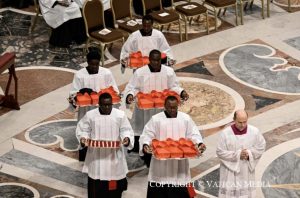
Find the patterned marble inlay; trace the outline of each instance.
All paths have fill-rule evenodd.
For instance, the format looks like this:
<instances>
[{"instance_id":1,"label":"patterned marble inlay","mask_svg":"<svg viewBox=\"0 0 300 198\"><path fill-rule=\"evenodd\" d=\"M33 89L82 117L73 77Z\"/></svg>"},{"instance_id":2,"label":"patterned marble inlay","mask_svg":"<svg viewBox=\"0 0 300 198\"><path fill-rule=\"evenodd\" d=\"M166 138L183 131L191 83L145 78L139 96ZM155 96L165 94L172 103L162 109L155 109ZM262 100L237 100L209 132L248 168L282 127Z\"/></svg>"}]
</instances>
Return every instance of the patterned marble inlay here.
<instances>
[{"instance_id":1,"label":"patterned marble inlay","mask_svg":"<svg viewBox=\"0 0 300 198\"><path fill-rule=\"evenodd\" d=\"M177 69L176 72L182 72L191 73L195 73L207 75L213 76L208 70L205 66L203 61L199 61L199 62L189 65L180 69Z\"/></svg>"},{"instance_id":2,"label":"patterned marble inlay","mask_svg":"<svg viewBox=\"0 0 300 198\"><path fill-rule=\"evenodd\" d=\"M35 194L32 190L33 188L23 184L13 183L1 183L0 186L0 197L11 198L26 198L39 197L39 194L34 188Z\"/></svg>"},{"instance_id":3,"label":"patterned marble inlay","mask_svg":"<svg viewBox=\"0 0 300 198\"><path fill-rule=\"evenodd\" d=\"M67 183L84 188L87 187L87 175L79 171L60 165L32 155L16 150L11 150L11 151L0 157L0 161L1 161L8 164L19 167L29 171L47 176Z\"/></svg>"},{"instance_id":4,"label":"patterned marble inlay","mask_svg":"<svg viewBox=\"0 0 300 198\"><path fill-rule=\"evenodd\" d=\"M145 168L144 166L144 162L140 157L138 153L132 153L134 152L128 153L126 152L126 148L125 151L125 155L127 163L128 169L129 171L133 171L138 170Z\"/></svg>"},{"instance_id":5,"label":"patterned marble inlay","mask_svg":"<svg viewBox=\"0 0 300 198\"><path fill-rule=\"evenodd\" d=\"M36 65L42 66L44 65L68 68L77 70L82 68L81 64L85 63L86 59L83 50L83 46L79 46L74 43L68 48L50 47L48 42L51 32L51 28L47 25L42 17L39 17L36 27L32 33L29 31L35 16L19 13L4 9L4 11L0 11L0 15L4 16L0 20L0 54L6 51L12 51L16 52L16 66L20 67ZM116 61L116 60L106 49L105 56L106 60L105 63Z\"/></svg>"},{"instance_id":6,"label":"patterned marble inlay","mask_svg":"<svg viewBox=\"0 0 300 198\"><path fill-rule=\"evenodd\" d=\"M254 99L256 106L255 110L257 110L269 105L273 104L281 100L269 98L258 96L252 95Z\"/></svg>"},{"instance_id":7,"label":"patterned marble inlay","mask_svg":"<svg viewBox=\"0 0 300 198\"><path fill-rule=\"evenodd\" d=\"M235 102L230 94L219 88L215 86L208 85L204 83L194 82L189 82L181 81L182 87L186 90L190 97L188 101L183 104L179 109L179 110L189 114L193 119L197 125L201 125L210 124L220 120L232 113L235 107Z\"/></svg>"},{"instance_id":8,"label":"patterned marble inlay","mask_svg":"<svg viewBox=\"0 0 300 198\"><path fill-rule=\"evenodd\" d=\"M44 146L49 146L54 145L58 143L60 143L60 147L64 150L69 151L74 151L78 150L79 144L75 134L76 129L77 121L71 120L61 120L59 121L55 120L57 121L46 122L29 129L25 134L26 139L33 144Z\"/></svg>"},{"instance_id":9,"label":"patterned marble inlay","mask_svg":"<svg viewBox=\"0 0 300 198\"><path fill-rule=\"evenodd\" d=\"M7 174L0 172L0 197L3 198L35 198L40 198L38 197L45 198L75 198L74 196L68 195L65 193L52 188L35 183Z\"/></svg>"},{"instance_id":10,"label":"patterned marble inlay","mask_svg":"<svg viewBox=\"0 0 300 198\"><path fill-rule=\"evenodd\" d=\"M219 186L219 178L220 172L219 168L215 170L194 181L194 185L196 190L199 191L204 192L206 193L217 197L218 196Z\"/></svg>"},{"instance_id":11,"label":"patterned marble inlay","mask_svg":"<svg viewBox=\"0 0 300 198\"><path fill-rule=\"evenodd\" d=\"M296 38L292 38L285 41L287 44L299 50L300 50L300 37L294 37Z\"/></svg>"},{"instance_id":12,"label":"patterned marble inlay","mask_svg":"<svg viewBox=\"0 0 300 198\"><path fill-rule=\"evenodd\" d=\"M300 66L286 66L288 61L286 59L279 57L274 57L276 50L269 46L261 44L243 44L228 49L224 51L221 55L219 59L219 64L226 74L232 78L240 83L245 84L250 87L270 92L285 94L296 95L300 95Z\"/></svg>"},{"instance_id":13,"label":"patterned marble inlay","mask_svg":"<svg viewBox=\"0 0 300 198\"><path fill-rule=\"evenodd\" d=\"M268 187L262 188L263 193L266 198L280 198L285 197L292 198L296 198L300 197L300 156L298 155L300 152L300 148L297 148L279 157L271 163L265 171L261 180L271 185Z\"/></svg>"}]
</instances>

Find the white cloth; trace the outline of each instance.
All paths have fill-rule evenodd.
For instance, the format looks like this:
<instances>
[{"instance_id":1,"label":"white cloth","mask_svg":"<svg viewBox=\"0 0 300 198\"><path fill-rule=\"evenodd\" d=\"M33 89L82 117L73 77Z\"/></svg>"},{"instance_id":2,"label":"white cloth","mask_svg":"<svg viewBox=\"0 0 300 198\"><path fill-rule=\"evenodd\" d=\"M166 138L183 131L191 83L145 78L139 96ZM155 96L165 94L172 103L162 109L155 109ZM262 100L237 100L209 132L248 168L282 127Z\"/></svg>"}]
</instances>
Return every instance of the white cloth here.
<instances>
[{"instance_id":1,"label":"white cloth","mask_svg":"<svg viewBox=\"0 0 300 198\"><path fill-rule=\"evenodd\" d=\"M247 133L242 135L235 135L231 127L228 127L222 131L217 147L217 156L221 159L220 172L219 197L224 198L255 198L255 168L258 161L262 155L265 149L265 140L262 135L256 127L249 125L247 127ZM247 149L249 156L249 160L241 160L240 157L241 152L243 149Z\"/></svg>"},{"instance_id":2,"label":"white cloth","mask_svg":"<svg viewBox=\"0 0 300 198\"><path fill-rule=\"evenodd\" d=\"M128 147L129 149L133 148L134 142L134 136L133 131L129 122L124 112L120 110L113 108L110 115L104 115L100 114L99 110L95 109L88 112L86 114L79 122L76 129L76 135L79 141L81 137L97 140L118 141L122 141L127 136L130 140L130 144ZM89 147L87 153L83 168L83 172L89 174L87 175L93 179L108 180L119 180L125 178L128 171L127 163L125 157L123 145L120 149L104 148L93 148Z\"/></svg>"},{"instance_id":3,"label":"white cloth","mask_svg":"<svg viewBox=\"0 0 300 198\"><path fill-rule=\"evenodd\" d=\"M171 49L165 37L161 31L154 29L152 31L152 35L150 36L142 36L141 32L138 30L132 33L128 38L122 47L120 58L120 60L129 57L130 54L134 52L141 51L143 56L149 56L150 51L154 49L156 49L166 54L170 59L174 59L173 56Z\"/></svg>"},{"instance_id":4,"label":"white cloth","mask_svg":"<svg viewBox=\"0 0 300 198\"><path fill-rule=\"evenodd\" d=\"M98 92L102 89L112 86L117 93L119 93L118 87L113 76L111 71L107 68L99 67L98 74L89 74L86 68L83 68L76 72L71 86L70 95L71 96L77 93L80 89L85 88L89 88L97 92Z\"/></svg>"},{"instance_id":5,"label":"white cloth","mask_svg":"<svg viewBox=\"0 0 300 198\"><path fill-rule=\"evenodd\" d=\"M149 93L153 90L159 91L163 91L165 89L169 89L174 91L180 95L183 90L179 85L179 83L175 73L173 69L169 67L162 65L160 72L151 72L148 66L145 66L141 68L137 69L132 78L131 78L124 91L124 95L126 98L129 93L136 97L137 92ZM162 109L156 109L144 110L140 109L136 106L135 106L131 121L133 129L134 129L135 135L139 136L142 132L144 126L150 119L154 115L162 111Z\"/></svg>"},{"instance_id":6,"label":"white cloth","mask_svg":"<svg viewBox=\"0 0 300 198\"><path fill-rule=\"evenodd\" d=\"M110 8L110 1L108 0L101 0L101 1L103 5L103 10L106 10ZM72 0L75 2L79 5L80 8L82 8L84 3L85 3L86 0Z\"/></svg>"},{"instance_id":7,"label":"white cloth","mask_svg":"<svg viewBox=\"0 0 300 198\"><path fill-rule=\"evenodd\" d=\"M81 12L79 7L76 3L69 0L70 4L68 7L62 6L57 4L54 8L52 8L53 4L58 0L39 0L39 5L41 9L41 12L46 22L50 27L55 28L56 28L69 20L82 17Z\"/></svg>"},{"instance_id":8,"label":"white cloth","mask_svg":"<svg viewBox=\"0 0 300 198\"><path fill-rule=\"evenodd\" d=\"M162 140L166 140L167 138L171 138L175 140L179 140L180 138L184 138L191 139L196 145L203 142L200 132L194 122L189 115L182 112L178 112L176 118L167 118L164 111L153 116L150 120L145 126L142 134L140 138L140 155L143 156L143 144L151 145L152 139ZM183 185L191 182L189 163L188 159L178 160L158 160L152 157L149 171L148 180L154 182L170 184L174 184Z\"/></svg>"}]
</instances>

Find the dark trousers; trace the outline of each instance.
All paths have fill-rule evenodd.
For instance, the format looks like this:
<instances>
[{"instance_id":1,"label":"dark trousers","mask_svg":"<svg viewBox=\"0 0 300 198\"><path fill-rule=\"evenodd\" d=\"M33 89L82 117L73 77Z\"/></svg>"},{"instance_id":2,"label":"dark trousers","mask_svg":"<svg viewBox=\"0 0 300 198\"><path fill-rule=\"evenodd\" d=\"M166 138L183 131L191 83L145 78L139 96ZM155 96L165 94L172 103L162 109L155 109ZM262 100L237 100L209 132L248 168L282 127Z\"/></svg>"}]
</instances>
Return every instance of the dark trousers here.
<instances>
[{"instance_id":1,"label":"dark trousers","mask_svg":"<svg viewBox=\"0 0 300 198\"><path fill-rule=\"evenodd\" d=\"M191 198L188 192L188 191L187 187L175 187L170 185L169 188L167 184L161 185L156 185L156 183L154 182L148 182L147 197L148 198Z\"/></svg>"},{"instance_id":2,"label":"dark trousers","mask_svg":"<svg viewBox=\"0 0 300 198\"><path fill-rule=\"evenodd\" d=\"M72 42L73 41L79 44L83 43L86 39L86 33L83 18L76 18L68 21L64 23L58 27L52 30L49 42L52 46L59 47L69 47Z\"/></svg>"},{"instance_id":3,"label":"dark trousers","mask_svg":"<svg viewBox=\"0 0 300 198\"><path fill-rule=\"evenodd\" d=\"M109 181L97 180L91 179L93 178L88 177L88 198L121 198L122 196L123 191L126 191L127 189L127 179L125 178L117 181L117 189L113 190L109 190Z\"/></svg>"},{"instance_id":4,"label":"dark trousers","mask_svg":"<svg viewBox=\"0 0 300 198\"><path fill-rule=\"evenodd\" d=\"M83 147L85 148L80 148L79 151L79 161L85 161L87 151L88 147Z\"/></svg>"}]
</instances>

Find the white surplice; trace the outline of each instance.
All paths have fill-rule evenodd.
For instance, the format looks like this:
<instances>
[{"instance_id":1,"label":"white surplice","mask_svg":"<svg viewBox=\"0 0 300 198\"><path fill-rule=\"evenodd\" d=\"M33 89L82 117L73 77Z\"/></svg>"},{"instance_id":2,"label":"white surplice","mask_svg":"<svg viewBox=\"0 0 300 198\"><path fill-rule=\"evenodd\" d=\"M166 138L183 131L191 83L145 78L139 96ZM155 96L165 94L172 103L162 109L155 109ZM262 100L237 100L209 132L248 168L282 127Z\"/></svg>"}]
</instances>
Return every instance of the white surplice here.
<instances>
[{"instance_id":1,"label":"white surplice","mask_svg":"<svg viewBox=\"0 0 300 198\"><path fill-rule=\"evenodd\" d=\"M99 67L98 73L96 74L89 74L86 68L83 68L76 72L71 86L70 95L71 98L75 97L77 92L79 92L80 89L85 88L89 88L97 92L98 92L102 89L112 86L117 93L119 93L118 87L113 76L111 71L107 68ZM84 107L79 107L78 114L78 122L86 113L86 112L92 109L96 108L96 106L86 106ZM113 106L116 107L118 106Z\"/></svg>"},{"instance_id":2,"label":"white surplice","mask_svg":"<svg viewBox=\"0 0 300 198\"><path fill-rule=\"evenodd\" d=\"M57 4L57 5L52 8L52 7L57 0L39 0L39 5L41 9L41 12L46 22L50 27L55 28L56 28L61 25L65 22L69 20L82 17L80 9L77 3L68 0L70 4L68 7L62 6Z\"/></svg>"},{"instance_id":3,"label":"white surplice","mask_svg":"<svg viewBox=\"0 0 300 198\"><path fill-rule=\"evenodd\" d=\"M216 152L221 161L220 172L219 197L224 198L255 198L255 187L257 183L255 181L255 168L258 161L262 155L265 149L265 140L262 135L256 127L248 125L247 129L247 133L242 135L235 135L231 127L228 127L221 133ZM247 149L249 156L249 160L241 160L240 157L241 152L243 149Z\"/></svg>"},{"instance_id":4,"label":"white surplice","mask_svg":"<svg viewBox=\"0 0 300 198\"><path fill-rule=\"evenodd\" d=\"M131 78L124 91L124 95L126 98L129 93L136 97L137 92L149 93L153 90L159 91L163 91L165 89L169 89L174 91L180 95L183 90L179 85L179 83L175 73L173 69L169 67L162 65L160 72L151 72L148 66L145 66L141 68L137 69L132 78ZM136 106L135 106L131 122L136 136L138 136L142 133L144 125L149 121L152 116L162 111L164 109L156 109L144 110L140 109Z\"/></svg>"},{"instance_id":5,"label":"white surplice","mask_svg":"<svg viewBox=\"0 0 300 198\"><path fill-rule=\"evenodd\" d=\"M76 129L76 135L79 141L81 137L96 140L121 141L127 136L130 140L130 144L128 147L129 149L133 148L134 142L134 134L130 124L124 112L120 110L113 108L110 115L104 115L100 114L99 110L95 109L88 112L86 114L79 122ZM124 150L123 145L120 149L106 148L93 148L89 147L87 153L86 158L84 163L83 172L88 174L89 177L93 179L108 180L119 180L125 178L128 171L127 163L125 157Z\"/></svg>"},{"instance_id":6,"label":"white surplice","mask_svg":"<svg viewBox=\"0 0 300 198\"><path fill-rule=\"evenodd\" d=\"M86 68L83 68L75 73L70 92L70 96L76 94L80 89L85 88L89 88L97 92L98 92L102 89L112 86L117 93L119 93L118 87L113 76L111 71L107 68L99 67L98 73L96 74L89 74Z\"/></svg>"},{"instance_id":7,"label":"white surplice","mask_svg":"<svg viewBox=\"0 0 300 198\"><path fill-rule=\"evenodd\" d=\"M150 50L151 52L154 48L166 54L170 59L174 59L173 56L171 49L165 37L161 31L154 29L152 31L152 35L150 36L142 36L140 30L138 30L132 33L128 38L122 47L120 58L120 60L129 57L130 54L134 52L141 51L143 56L149 56Z\"/></svg>"},{"instance_id":8,"label":"white surplice","mask_svg":"<svg viewBox=\"0 0 300 198\"><path fill-rule=\"evenodd\" d=\"M152 139L162 140L166 140L167 138L171 138L175 140L179 140L181 138L186 138L192 140L196 145L203 142L200 132L194 122L189 115L182 112L178 112L176 118L167 118L164 111L153 116L150 120L145 126L139 142L140 146L140 155L143 156L143 144L151 145ZM190 172L189 163L188 159L178 160L158 160L152 157L149 171L148 180L152 182L170 184L183 185L191 182L191 177Z\"/></svg>"},{"instance_id":9,"label":"white surplice","mask_svg":"<svg viewBox=\"0 0 300 198\"><path fill-rule=\"evenodd\" d=\"M110 1L108 0L101 0L101 1L103 5L103 10L106 10L110 8ZM86 3L84 2L88 0L72 0L75 2L79 5L80 8L82 8L84 3Z\"/></svg>"}]
</instances>

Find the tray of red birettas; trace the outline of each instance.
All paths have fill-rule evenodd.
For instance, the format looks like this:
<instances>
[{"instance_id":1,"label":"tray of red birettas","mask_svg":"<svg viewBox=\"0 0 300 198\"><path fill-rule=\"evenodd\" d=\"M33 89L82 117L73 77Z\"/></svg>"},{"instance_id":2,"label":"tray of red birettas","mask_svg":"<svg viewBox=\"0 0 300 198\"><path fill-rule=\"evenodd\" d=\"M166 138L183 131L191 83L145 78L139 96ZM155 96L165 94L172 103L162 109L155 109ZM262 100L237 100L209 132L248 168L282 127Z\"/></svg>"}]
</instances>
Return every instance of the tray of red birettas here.
<instances>
[{"instance_id":1,"label":"tray of red birettas","mask_svg":"<svg viewBox=\"0 0 300 198\"><path fill-rule=\"evenodd\" d=\"M77 103L76 101L77 106L81 107L86 106L97 106L98 104L99 96L103 93L108 93L112 96L112 100L113 104L116 104L120 102L120 97L116 91L114 90L112 86L109 87L104 89L101 89L98 93L96 92L91 92L90 94L86 93L82 94L83 93L77 93L76 97Z\"/></svg>"},{"instance_id":2,"label":"tray of red birettas","mask_svg":"<svg viewBox=\"0 0 300 198\"><path fill-rule=\"evenodd\" d=\"M88 139L87 138L86 143L88 147L97 148L116 148L114 149L120 148L121 144L121 142L119 141L112 141L100 140L96 140Z\"/></svg>"},{"instance_id":3,"label":"tray of red birettas","mask_svg":"<svg viewBox=\"0 0 300 198\"><path fill-rule=\"evenodd\" d=\"M143 56L141 52L142 51L136 51L138 52L134 52L130 54L128 59L127 66L130 68L136 69L145 66L143 65L148 65L150 63L149 58L148 56ZM161 53L161 57L162 59L166 58L166 54L165 53Z\"/></svg>"},{"instance_id":4,"label":"tray of red birettas","mask_svg":"<svg viewBox=\"0 0 300 198\"><path fill-rule=\"evenodd\" d=\"M152 140L152 144L153 154L156 159L161 160L175 159L179 160L186 159L196 158L200 156L198 149L195 147L194 143L190 140L185 138L181 138L178 140L174 140L170 138L167 139L163 141L161 141L154 139Z\"/></svg>"},{"instance_id":5,"label":"tray of red birettas","mask_svg":"<svg viewBox=\"0 0 300 198\"><path fill-rule=\"evenodd\" d=\"M166 89L162 91L163 92L153 90L149 93L145 93L139 92L136 97L137 99L137 104L138 108L143 109L159 108L163 108L164 106L165 99L169 96L175 96L180 102L180 97L175 91L171 91L171 90Z\"/></svg>"}]
</instances>

